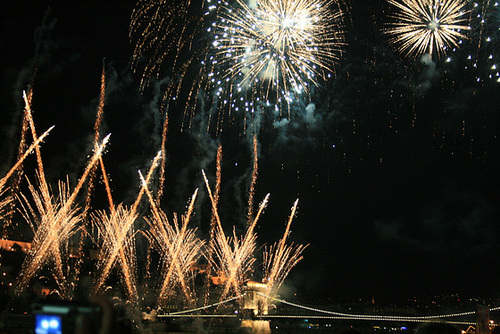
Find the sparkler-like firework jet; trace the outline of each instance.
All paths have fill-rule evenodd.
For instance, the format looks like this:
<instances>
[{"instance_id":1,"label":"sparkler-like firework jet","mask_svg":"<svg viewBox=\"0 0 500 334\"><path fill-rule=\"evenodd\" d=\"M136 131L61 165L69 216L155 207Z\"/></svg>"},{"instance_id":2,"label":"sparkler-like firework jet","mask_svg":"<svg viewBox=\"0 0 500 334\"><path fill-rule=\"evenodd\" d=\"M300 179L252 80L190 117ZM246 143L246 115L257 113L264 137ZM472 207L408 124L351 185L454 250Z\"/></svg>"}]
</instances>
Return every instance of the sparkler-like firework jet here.
<instances>
[{"instance_id":1,"label":"sparkler-like firework jet","mask_svg":"<svg viewBox=\"0 0 500 334\"><path fill-rule=\"evenodd\" d=\"M96 147L90 161L75 188L70 192L69 181L59 183L59 194L55 196L51 194L51 190L47 184L43 185L40 169L38 174L39 184L38 188L29 182L29 188L35 208L31 204L26 195L20 194L20 200L24 217L35 233L31 250L25 259L18 280L17 292L23 291L37 272L50 261L54 262L54 267L52 268L59 292L63 298L70 298L69 277L64 271L65 263L63 254L67 254L69 238L75 233L82 218L83 214L75 203L76 198L92 168L97 162L109 139L109 134L103 141L100 146Z\"/></svg>"},{"instance_id":2,"label":"sparkler-like firework jet","mask_svg":"<svg viewBox=\"0 0 500 334\"><path fill-rule=\"evenodd\" d=\"M109 217L106 212L99 211L94 217L94 220L99 229L99 233L102 240L102 247L98 257L98 268L99 272L94 289L94 293L100 293L112 269L116 266L120 267L122 278L125 284L126 291L130 301L135 304L138 300L136 278L136 269L135 234L134 223L138 216L137 209L142 198L146 190L145 188L149 182L161 156L159 153L155 158L145 180L133 205L129 209L120 204L117 208L111 206Z\"/></svg>"},{"instance_id":3,"label":"sparkler-like firework jet","mask_svg":"<svg viewBox=\"0 0 500 334\"><path fill-rule=\"evenodd\" d=\"M292 208L284 234L281 240L268 248L266 248L263 254L264 280L268 288L268 298L274 298L278 292L285 279L288 275L291 269L303 258L302 253L308 245L296 245L292 244L288 245L286 243L290 230L291 223L295 214L298 202L298 200L296 200Z\"/></svg>"},{"instance_id":4,"label":"sparkler-like firework jet","mask_svg":"<svg viewBox=\"0 0 500 334\"><path fill-rule=\"evenodd\" d=\"M255 261L256 237L255 226L268 202L269 196L268 193L259 206L259 209L253 221L247 228L245 235L239 238L234 230L231 238L227 237L222 227L210 186L204 172L202 170L204 179L211 202L212 206L212 213L216 218L217 224L215 230L215 239L213 253L215 255L212 261L212 265L215 269L224 279L223 290L220 299L224 300L231 292L239 296L241 287L253 269L253 265Z\"/></svg>"},{"instance_id":5,"label":"sparkler-like firework jet","mask_svg":"<svg viewBox=\"0 0 500 334\"><path fill-rule=\"evenodd\" d=\"M417 57L427 53L439 57L445 54L450 47L458 47L458 42L462 39L466 38L464 31L471 29L467 23L467 11L465 7L469 1L466 0L386 0L392 5L398 8L398 12L392 16L396 21L390 24L389 28L384 31L390 36L390 42L395 45L400 52L408 56L413 56Z\"/></svg>"},{"instance_id":6,"label":"sparkler-like firework jet","mask_svg":"<svg viewBox=\"0 0 500 334\"><path fill-rule=\"evenodd\" d=\"M237 97L249 95L258 100L267 100L272 96L275 103L290 102L293 96L299 95L304 92L309 93L311 85L318 85L318 78L333 72L333 63L340 58L344 35L341 10L334 1L314 0L263 0L247 3L242 0L236 0L231 4L225 3L219 13L216 24L208 30L213 33L213 55L209 58L212 68L209 75L217 94L223 96L223 103L235 103Z\"/></svg>"},{"instance_id":7,"label":"sparkler-like firework jet","mask_svg":"<svg viewBox=\"0 0 500 334\"><path fill-rule=\"evenodd\" d=\"M135 232L133 228L133 224L139 214L133 213L131 208L127 208L120 204L108 215L105 211L98 211L93 215L93 219L97 225L102 242L102 247L98 258L100 274L94 287L94 292L99 293L115 263L121 270L121 276L129 299L133 301L137 301L137 285L135 272L136 266L135 239Z\"/></svg>"},{"instance_id":8,"label":"sparkler-like firework jet","mask_svg":"<svg viewBox=\"0 0 500 334\"><path fill-rule=\"evenodd\" d=\"M155 201L149 190L145 190L151 203L153 211L153 219L145 218L150 228L147 234L149 235L161 256L161 278L158 300L160 304L166 302L168 298L175 293L178 286L184 295L188 304L194 305L195 297L190 287L193 283L194 277L191 273L201 255L201 249L205 243L196 237L196 229L188 229L187 226L193 211L195 200L197 196L197 189L193 195L188 208L186 214L181 216L181 226L175 213L172 225L166 215L156 207Z\"/></svg>"}]
</instances>

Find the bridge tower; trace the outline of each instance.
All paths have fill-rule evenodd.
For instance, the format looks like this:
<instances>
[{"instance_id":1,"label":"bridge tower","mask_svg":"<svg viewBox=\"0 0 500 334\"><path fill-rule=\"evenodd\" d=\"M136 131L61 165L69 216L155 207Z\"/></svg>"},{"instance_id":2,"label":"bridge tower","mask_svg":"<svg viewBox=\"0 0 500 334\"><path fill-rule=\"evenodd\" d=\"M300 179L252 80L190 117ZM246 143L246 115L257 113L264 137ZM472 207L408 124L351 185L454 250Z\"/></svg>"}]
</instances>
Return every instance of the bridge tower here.
<instances>
[{"instance_id":1,"label":"bridge tower","mask_svg":"<svg viewBox=\"0 0 500 334\"><path fill-rule=\"evenodd\" d=\"M268 301L266 296L267 285L262 283L250 281L246 285L246 293L243 299L243 309L250 311L253 316L268 315ZM245 332L259 334L271 334L270 323L268 320L263 320L243 319L241 322L241 329Z\"/></svg>"},{"instance_id":2,"label":"bridge tower","mask_svg":"<svg viewBox=\"0 0 500 334\"><path fill-rule=\"evenodd\" d=\"M243 299L243 308L247 310L252 310L254 315L255 316L268 314L268 304L267 297L265 297L267 288L267 284L252 281L246 282L246 293Z\"/></svg>"}]
</instances>

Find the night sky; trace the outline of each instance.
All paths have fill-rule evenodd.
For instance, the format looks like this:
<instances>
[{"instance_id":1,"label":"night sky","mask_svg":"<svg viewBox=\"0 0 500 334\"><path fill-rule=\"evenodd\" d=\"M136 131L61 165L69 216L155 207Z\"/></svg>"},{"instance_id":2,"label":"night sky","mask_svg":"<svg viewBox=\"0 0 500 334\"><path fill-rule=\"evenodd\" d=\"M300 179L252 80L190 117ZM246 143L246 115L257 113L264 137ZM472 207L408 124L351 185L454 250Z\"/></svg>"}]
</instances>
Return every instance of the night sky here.
<instances>
[{"instance_id":1,"label":"night sky","mask_svg":"<svg viewBox=\"0 0 500 334\"><path fill-rule=\"evenodd\" d=\"M298 102L292 107L290 120L265 115L259 125L259 176L256 189L256 203L271 192L270 202L258 226L258 244L271 243L280 238L293 202L299 197L299 209L292 226L291 241L308 245L303 260L291 273L286 283L285 299L291 293L317 300L329 298L334 301L377 298L403 299L412 295L457 293L470 296L500 297L500 131L500 85L487 56L500 60L499 15L487 22L493 40L477 49L478 35L473 31L458 51L450 53L451 63L444 58L430 62L404 57L393 48L381 32L390 9L386 1L358 0L350 2L346 17L346 46L332 78L313 91L310 102ZM106 132L112 134L105 158L116 202L132 203L139 187L137 169L146 170L159 148L161 133L161 79L141 93L139 89L140 74L134 73L130 66L133 49L127 32L135 1L72 2L68 1L19 1L0 12L0 95L2 103L0 111L0 175L4 174L15 161L22 117L22 91L33 81L35 122L39 133L54 124L54 129L41 148L49 180L53 183L69 174L74 182L83 168L91 146L102 66L105 58L107 80L107 95L104 119ZM171 121L167 143L167 174L164 207L168 212L183 211L189 197L198 186L201 191L193 224L206 234L210 215L208 199L202 182L201 169L205 169L213 182L217 144L222 143L223 156L221 214L229 229L234 224L240 232L245 225L246 198L252 161L251 135L243 130L238 118L228 123L222 134L206 133L202 116L195 119L190 130L181 131L182 110L168 110ZM102 187L97 188L93 207L101 209L107 205ZM28 228L21 223L13 239L29 238ZM24 169L29 177L34 178L34 161L28 161ZM476 68L467 58L469 54L477 55Z\"/></svg>"}]
</instances>

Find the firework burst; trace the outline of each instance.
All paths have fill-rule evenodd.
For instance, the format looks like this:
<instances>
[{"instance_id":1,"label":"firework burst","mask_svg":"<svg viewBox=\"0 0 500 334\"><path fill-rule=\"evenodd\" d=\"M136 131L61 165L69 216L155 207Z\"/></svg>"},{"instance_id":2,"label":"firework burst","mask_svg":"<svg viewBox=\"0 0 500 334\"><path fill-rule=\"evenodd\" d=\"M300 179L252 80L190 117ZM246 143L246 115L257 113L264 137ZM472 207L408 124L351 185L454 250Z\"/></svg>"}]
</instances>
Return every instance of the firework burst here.
<instances>
[{"instance_id":1,"label":"firework burst","mask_svg":"<svg viewBox=\"0 0 500 334\"><path fill-rule=\"evenodd\" d=\"M248 4L242 0L235 0L233 4L225 3L220 10L216 22L207 30L213 34L213 52L209 58L210 66L209 76L216 94L223 97L222 104L232 103L225 99L235 102L244 96L251 95L257 100L272 101L276 103L290 102L294 96L310 92L311 85L318 85L318 79L325 76L333 71L333 64L340 58L344 35L342 21L342 13L336 3L320 0L261 0Z\"/></svg>"},{"instance_id":2,"label":"firework burst","mask_svg":"<svg viewBox=\"0 0 500 334\"><path fill-rule=\"evenodd\" d=\"M134 67L143 69L142 87L146 85L149 77L159 77L161 68L167 69L161 75L168 77L164 97L164 106L166 110L176 105L184 110L183 126L189 127L197 105L204 109L217 110L219 115L210 118L208 129L213 126L220 132L225 119L240 115L246 119L248 113L254 112L256 104L263 102L269 106L273 105L281 113L280 105L289 104L295 98L304 94L308 96L312 87L319 85L319 80L332 74L334 63L340 58L344 39L343 14L337 1L317 0L261 0L248 3L243 0L224 2L206 1L206 8L192 1L170 1L140 0L132 16L130 28L131 37L135 44L134 57Z\"/></svg>"},{"instance_id":3,"label":"firework burst","mask_svg":"<svg viewBox=\"0 0 500 334\"><path fill-rule=\"evenodd\" d=\"M426 54L441 56L445 54L450 47L458 47L459 41L466 37L464 31L471 29L467 23L467 11L465 7L469 1L463 0L386 0L398 9L397 13L390 16L395 20L385 31L390 37L390 42L395 45L400 52L410 57L413 56L417 57Z\"/></svg>"}]
</instances>

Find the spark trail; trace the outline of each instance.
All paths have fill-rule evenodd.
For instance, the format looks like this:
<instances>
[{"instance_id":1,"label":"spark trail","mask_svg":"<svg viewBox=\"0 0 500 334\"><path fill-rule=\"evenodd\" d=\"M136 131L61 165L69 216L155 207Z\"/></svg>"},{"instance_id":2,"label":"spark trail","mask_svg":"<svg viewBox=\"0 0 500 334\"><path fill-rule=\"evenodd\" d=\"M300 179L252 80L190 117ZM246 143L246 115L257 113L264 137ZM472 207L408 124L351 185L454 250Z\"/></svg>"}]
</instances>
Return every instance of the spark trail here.
<instances>
[{"instance_id":1,"label":"spark trail","mask_svg":"<svg viewBox=\"0 0 500 334\"><path fill-rule=\"evenodd\" d=\"M452 47L458 47L458 41L467 37L462 31L470 30L467 20L467 11L465 8L468 2L467 0L387 0L389 4L393 5L397 8L397 12L391 16L395 21L389 24L384 31L390 38L389 42L393 44L400 52L409 57L418 57L426 53L439 57L443 55Z\"/></svg>"},{"instance_id":2,"label":"spark trail","mask_svg":"<svg viewBox=\"0 0 500 334\"><path fill-rule=\"evenodd\" d=\"M258 171L258 149L257 138L255 134L253 137L253 157L252 176L249 194L248 205L248 215L247 213L248 220L248 224L250 224L252 219L253 213L253 205L254 205L253 201L255 193L255 186L257 181Z\"/></svg>"}]
</instances>

